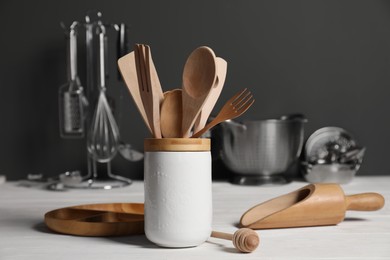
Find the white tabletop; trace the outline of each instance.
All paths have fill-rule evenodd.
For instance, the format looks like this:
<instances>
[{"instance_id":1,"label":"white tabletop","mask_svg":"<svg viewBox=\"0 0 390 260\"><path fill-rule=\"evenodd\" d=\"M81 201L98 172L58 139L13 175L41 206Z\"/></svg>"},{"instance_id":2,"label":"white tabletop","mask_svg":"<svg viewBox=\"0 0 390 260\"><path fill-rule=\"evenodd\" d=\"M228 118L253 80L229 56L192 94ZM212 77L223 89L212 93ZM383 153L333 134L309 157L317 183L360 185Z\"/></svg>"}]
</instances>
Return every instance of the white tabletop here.
<instances>
[{"instance_id":1,"label":"white tabletop","mask_svg":"<svg viewBox=\"0 0 390 260\"><path fill-rule=\"evenodd\" d=\"M44 214L53 209L82 204L120 202L143 202L143 183L139 181L127 187L110 190L71 190L63 192L57 192L34 188L19 187L16 182L8 182L0 185L0 259L114 259L366 259L390 259L390 177L356 177L353 182L342 186L346 194L352 194L366 192L377 192L382 194L388 203L381 210L373 212L347 212L345 221L335 226L263 230L257 231L261 240L259 248L251 254L242 254L237 252L229 241L211 238L199 247L182 249L172 249L160 248L151 243L143 236L131 236L110 238L96 237L81 237L56 234L49 231L43 221ZM294 182L283 186L267 187L239 186L224 182L214 182L213 187L213 205L214 209L213 230L234 233L241 214L254 205L264 201L295 190L308 184L304 182Z\"/></svg>"}]
</instances>

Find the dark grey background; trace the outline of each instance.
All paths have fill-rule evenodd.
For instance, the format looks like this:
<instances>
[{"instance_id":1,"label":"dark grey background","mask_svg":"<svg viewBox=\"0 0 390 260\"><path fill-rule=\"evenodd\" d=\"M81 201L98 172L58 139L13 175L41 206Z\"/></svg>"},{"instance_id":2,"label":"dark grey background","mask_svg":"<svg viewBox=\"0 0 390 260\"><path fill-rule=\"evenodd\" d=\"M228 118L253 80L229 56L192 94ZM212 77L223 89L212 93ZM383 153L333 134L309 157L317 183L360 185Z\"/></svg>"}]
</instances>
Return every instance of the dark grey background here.
<instances>
[{"instance_id":1,"label":"dark grey background","mask_svg":"<svg viewBox=\"0 0 390 260\"><path fill-rule=\"evenodd\" d=\"M86 10L95 9L102 11L105 22L126 22L130 27L130 43L148 43L151 47L162 85L165 90L180 86L183 65L189 53L198 46L207 45L213 48L217 55L226 59L229 63L226 84L217 108L221 108L221 103L240 89L248 87L255 93L256 103L243 117L253 119L275 118L285 113L302 112L310 119L305 129L307 136L317 129L326 126L339 126L352 133L359 143L368 148L360 175L382 175L389 174L390 121L388 117L390 92L390 3L386 1L313 1L206 0L188 1L173 0L157 1L105 1L101 0L71 1L20 1L2 0L0 4L0 23L2 27L0 45L1 127L0 134L0 174L5 174L10 179L22 179L29 173L44 173L53 176L67 170L86 168L86 148L83 140L67 140L59 138L57 93L59 86L66 82L65 47L64 34L59 24L62 20L67 24L74 20L83 21ZM116 79L115 58L113 54L110 58L110 71L109 90L116 103L116 114L124 140L140 150L147 131L123 84ZM130 163L118 157L114 160L114 172L133 178L142 178L142 162ZM80 62L84 61L82 49L80 51ZM110 42L112 55L115 42Z\"/></svg>"}]
</instances>

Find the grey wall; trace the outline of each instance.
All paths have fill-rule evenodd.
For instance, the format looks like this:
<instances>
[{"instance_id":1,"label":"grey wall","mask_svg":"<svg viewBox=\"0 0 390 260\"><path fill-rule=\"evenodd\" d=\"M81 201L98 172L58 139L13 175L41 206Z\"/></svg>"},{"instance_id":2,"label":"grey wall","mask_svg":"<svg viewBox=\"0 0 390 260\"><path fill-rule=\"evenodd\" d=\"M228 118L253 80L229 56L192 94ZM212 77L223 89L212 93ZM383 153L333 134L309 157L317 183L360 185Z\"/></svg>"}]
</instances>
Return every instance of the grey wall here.
<instances>
[{"instance_id":1,"label":"grey wall","mask_svg":"<svg viewBox=\"0 0 390 260\"><path fill-rule=\"evenodd\" d=\"M59 86L66 82L65 51L64 34L59 24L62 20L67 24L74 20L82 21L87 9L97 9L103 12L105 22L124 22L130 25L130 43L148 43L151 47L164 90L180 86L182 69L187 55L198 46L207 45L213 48L217 55L226 59L229 63L228 74L221 100L225 100L241 88L248 87L255 93L256 103L243 117L254 119L277 117L285 113L298 112L304 113L309 119L306 129L306 136L322 126L340 126L351 132L360 143L368 148L360 174L389 174L390 121L388 117L390 90L390 3L386 1L312 1L205 0L189 1L172 0L158 1L104 1L100 0L72 1L19 1L3 0L0 4L0 22L2 29L0 48L1 125L0 130L0 174L5 174L10 179L24 178L27 173L42 173L53 175L72 169L85 169L86 152L84 140L64 140L59 137L57 95ZM142 139L148 135L146 129L122 83L116 80L115 59L112 55L109 86L111 95L115 98L117 106L116 115L120 125L122 138L142 151ZM118 157L114 161L114 169L116 173L137 178L142 177L142 163L129 163Z\"/></svg>"}]
</instances>

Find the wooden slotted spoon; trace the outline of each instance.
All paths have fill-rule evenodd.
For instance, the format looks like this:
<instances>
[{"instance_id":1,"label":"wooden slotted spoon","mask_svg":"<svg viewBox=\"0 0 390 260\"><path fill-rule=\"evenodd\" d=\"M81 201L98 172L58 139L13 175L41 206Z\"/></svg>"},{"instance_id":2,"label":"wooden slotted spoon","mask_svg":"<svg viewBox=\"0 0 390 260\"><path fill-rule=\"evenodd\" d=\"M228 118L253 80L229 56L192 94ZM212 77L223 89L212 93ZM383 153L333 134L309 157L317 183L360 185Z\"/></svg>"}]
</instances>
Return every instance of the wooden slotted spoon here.
<instances>
[{"instance_id":1,"label":"wooden slotted spoon","mask_svg":"<svg viewBox=\"0 0 390 260\"><path fill-rule=\"evenodd\" d=\"M196 138L201 136L207 131L218 124L224 121L235 118L241 115L249 109L249 108L254 102L253 96L249 90L245 89L241 91L228 100L222 108L217 116L208 124L201 130L194 134L191 138Z\"/></svg>"}]
</instances>

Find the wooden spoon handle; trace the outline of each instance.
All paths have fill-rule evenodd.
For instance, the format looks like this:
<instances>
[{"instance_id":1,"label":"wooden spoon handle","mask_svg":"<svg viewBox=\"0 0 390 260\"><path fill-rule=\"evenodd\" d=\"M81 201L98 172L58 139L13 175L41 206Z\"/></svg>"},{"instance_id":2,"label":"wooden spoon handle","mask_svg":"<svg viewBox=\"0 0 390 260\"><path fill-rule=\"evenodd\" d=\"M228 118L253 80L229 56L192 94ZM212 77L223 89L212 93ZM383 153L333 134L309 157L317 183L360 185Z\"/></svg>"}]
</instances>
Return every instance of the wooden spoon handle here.
<instances>
[{"instance_id":1,"label":"wooden spoon handle","mask_svg":"<svg viewBox=\"0 0 390 260\"><path fill-rule=\"evenodd\" d=\"M345 197L346 208L347 210L364 211L373 211L381 209L384 205L385 201L383 196L381 194L375 193L362 193L360 194L350 195Z\"/></svg>"}]
</instances>

